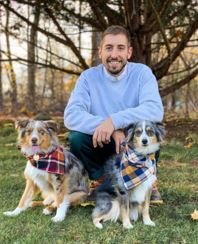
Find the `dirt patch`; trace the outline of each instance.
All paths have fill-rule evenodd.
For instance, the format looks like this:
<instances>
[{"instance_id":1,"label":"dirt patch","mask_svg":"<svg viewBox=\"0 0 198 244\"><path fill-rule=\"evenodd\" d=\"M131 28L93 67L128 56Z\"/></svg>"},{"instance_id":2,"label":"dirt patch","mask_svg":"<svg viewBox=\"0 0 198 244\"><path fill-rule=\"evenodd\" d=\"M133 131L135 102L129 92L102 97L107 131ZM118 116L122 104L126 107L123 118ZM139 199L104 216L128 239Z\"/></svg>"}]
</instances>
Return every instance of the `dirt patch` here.
<instances>
[{"instance_id":1,"label":"dirt patch","mask_svg":"<svg viewBox=\"0 0 198 244\"><path fill-rule=\"evenodd\" d=\"M198 134L198 120L183 119L179 119L179 120L166 121L165 123L166 133L167 131L166 138L169 139L177 139L183 141L190 135L193 134Z\"/></svg>"}]
</instances>

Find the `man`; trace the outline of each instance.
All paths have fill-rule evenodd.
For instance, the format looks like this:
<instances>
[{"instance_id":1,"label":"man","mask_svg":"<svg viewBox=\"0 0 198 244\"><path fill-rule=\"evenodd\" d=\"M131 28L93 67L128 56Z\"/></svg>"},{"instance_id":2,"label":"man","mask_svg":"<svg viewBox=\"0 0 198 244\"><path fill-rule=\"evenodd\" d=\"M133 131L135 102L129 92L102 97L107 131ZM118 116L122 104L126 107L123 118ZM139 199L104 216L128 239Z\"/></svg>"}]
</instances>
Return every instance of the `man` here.
<instances>
[{"instance_id":1,"label":"man","mask_svg":"<svg viewBox=\"0 0 198 244\"><path fill-rule=\"evenodd\" d=\"M109 26L103 34L99 49L99 54L102 64L84 71L80 76L72 93L64 113L64 122L66 127L71 130L69 138L71 150L83 163L89 174L90 179L95 180L100 179L103 175L103 164L109 156L115 153L119 153L120 145L125 138L123 129L132 123L143 120L160 121L163 119L163 108L161 99L159 93L156 79L149 67L143 64L126 61L131 57L133 50L130 44L130 36L126 29L121 26Z\"/></svg>"}]
</instances>

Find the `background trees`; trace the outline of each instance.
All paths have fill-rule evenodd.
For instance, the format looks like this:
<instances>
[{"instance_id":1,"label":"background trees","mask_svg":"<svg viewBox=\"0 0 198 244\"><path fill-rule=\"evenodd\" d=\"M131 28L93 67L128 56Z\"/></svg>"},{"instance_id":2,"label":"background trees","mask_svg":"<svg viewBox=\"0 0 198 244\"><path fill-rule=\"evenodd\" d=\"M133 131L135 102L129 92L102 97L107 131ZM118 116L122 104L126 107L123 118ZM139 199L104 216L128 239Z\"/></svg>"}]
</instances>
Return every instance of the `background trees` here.
<instances>
[{"instance_id":1,"label":"background trees","mask_svg":"<svg viewBox=\"0 0 198 244\"><path fill-rule=\"evenodd\" d=\"M17 0L15 1L0 1L1 7L1 19L5 15L6 11L10 13L13 18L9 33L13 38L20 39L23 43L27 42L27 57L25 58L19 55L13 57L7 57L6 63L12 60L24 63L28 65L28 74L26 82L28 111L38 109L39 100L36 99L39 93L37 88L41 86L44 92L39 95L54 99L62 97L62 102L65 103L67 97L64 93L64 88L69 86L73 87L72 83L75 79L74 75L79 75L81 71L87 68L92 64L98 62L96 57L99 35L108 26L114 24L120 24L126 27L129 31L131 35L132 45L134 50L133 54L132 61L145 63L151 67L159 82L160 91L168 111L176 107L184 110L186 114L197 109L197 93L195 89L197 86L197 81L195 78L198 72L197 52L195 48L198 44L197 32L198 22L198 14L196 1L184 0L179 1L165 0L164 1L156 0L141 1L139 0L81 0L71 1L67 0L41 1ZM62 72L62 85L61 96L54 94L55 87L58 83L61 87L61 82L56 79L57 76L55 72ZM38 70L45 69L45 75L40 73L40 80L38 85ZM8 33L2 21L1 28L5 34ZM27 36L21 35L21 32L25 32ZM51 78L46 78L51 73ZM92 43L88 41L92 38ZM84 43L89 43L86 47Z\"/></svg>"}]
</instances>

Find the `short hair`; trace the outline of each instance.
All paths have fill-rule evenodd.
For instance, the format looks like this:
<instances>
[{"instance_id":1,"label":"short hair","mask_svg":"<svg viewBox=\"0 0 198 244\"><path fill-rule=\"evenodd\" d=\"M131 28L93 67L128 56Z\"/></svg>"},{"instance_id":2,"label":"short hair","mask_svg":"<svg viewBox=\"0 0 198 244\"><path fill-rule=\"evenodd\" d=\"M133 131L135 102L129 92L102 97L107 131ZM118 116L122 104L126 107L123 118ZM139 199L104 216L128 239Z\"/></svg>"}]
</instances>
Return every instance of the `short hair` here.
<instances>
[{"instance_id":1,"label":"short hair","mask_svg":"<svg viewBox=\"0 0 198 244\"><path fill-rule=\"evenodd\" d=\"M101 44L105 36L111 34L111 35L115 35L122 34L126 36L129 46L131 45L131 37L127 29L122 26L118 25L112 25L110 26L103 32L101 42Z\"/></svg>"}]
</instances>

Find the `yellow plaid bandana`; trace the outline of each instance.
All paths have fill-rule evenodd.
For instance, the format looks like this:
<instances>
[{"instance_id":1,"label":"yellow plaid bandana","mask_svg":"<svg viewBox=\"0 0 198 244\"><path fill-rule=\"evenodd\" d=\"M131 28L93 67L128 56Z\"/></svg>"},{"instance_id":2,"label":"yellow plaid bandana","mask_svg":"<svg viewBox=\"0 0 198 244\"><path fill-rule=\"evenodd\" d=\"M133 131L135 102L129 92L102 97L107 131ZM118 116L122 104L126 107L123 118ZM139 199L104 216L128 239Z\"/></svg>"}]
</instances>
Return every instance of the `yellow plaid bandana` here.
<instances>
[{"instance_id":1,"label":"yellow plaid bandana","mask_svg":"<svg viewBox=\"0 0 198 244\"><path fill-rule=\"evenodd\" d=\"M120 164L120 171L124 184L125 188L128 190L132 189L137 186L151 177L153 182L156 180L155 172L156 164L154 153L148 156L145 156L141 154L139 154L134 150L130 148L127 147L125 151L123 153L122 158Z\"/></svg>"}]
</instances>

